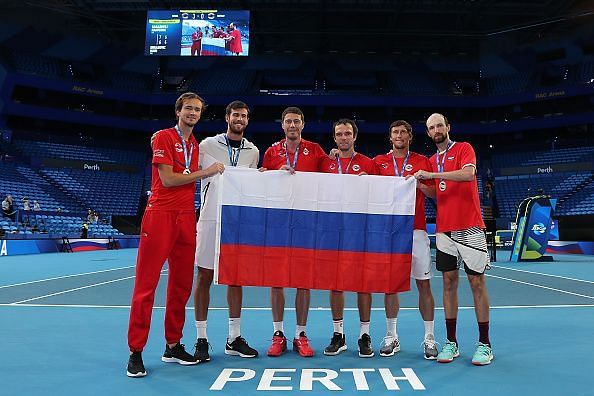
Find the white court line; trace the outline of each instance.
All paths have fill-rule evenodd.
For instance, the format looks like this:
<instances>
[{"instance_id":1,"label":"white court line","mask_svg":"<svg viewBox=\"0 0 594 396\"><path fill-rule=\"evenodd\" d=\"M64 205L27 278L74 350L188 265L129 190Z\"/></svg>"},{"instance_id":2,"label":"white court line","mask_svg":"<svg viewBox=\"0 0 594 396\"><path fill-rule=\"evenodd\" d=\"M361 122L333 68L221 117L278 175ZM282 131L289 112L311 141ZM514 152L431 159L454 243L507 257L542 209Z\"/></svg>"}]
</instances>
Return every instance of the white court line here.
<instances>
[{"instance_id":1,"label":"white court line","mask_svg":"<svg viewBox=\"0 0 594 396\"><path fill-rule=\"evenodd\" d=\"M489 274L488 277L491 277L506 280L513 282L522 284L536 287L545 289L562 293L586 298L594 300L594 296L590 296L577 293L570 292L565 290L554 288L549 287L532 283L521 281L509 278L502 277Z\"/></svg>"},{"instance_id":2,"label":"white court line","mask_svg":"<svg viewBox=\"0 0 594 396\"><path fill-rule=\"evenodd\" d=\"M501 266L492 265L492 267L497 268L505 269L513 271L539 275L552 277L564 279L574 281L587 283L594 284L594 281L573 278L557 275L543 273L518 269Z\"/></svg>"},{"instance_id":3,"label":"white court line","mask_svg":"<svg viewBox=\"0 0 594 396\"><path fill-rule=\"evenodd\" d=\"M94 287L112 283L117 282L124 280L135 278L135 274L134 276L125 277L112 280L75 288L62 291L45 295L14 302L10 303L10 305L16 305L36 300L54 296L68 293ZM162 269L161 274L166 271Z\"/></svg>"},{"instance_id":4,"label":"white court line","mask_svg":"<svg viewBox=\"0 0 594 396\"><path fill-rule=\"evenodd\" d=\"M75 274L56 277L26 282L19 283L0 286L0 289L12 287L25 285L43 282L74 277L94 274L113 271L124 269L132 268L136 266L125 266L127 267L122 267L110 269L96 271L84 273Z\"/></svg>"},{"instance_id":5,"label":"white court line","mask_svg":"<svg viewBox=\"0 0 594 396\"><path fill-rule=\"evenodd\" d=\"M15 307L50 308L88 308L111 309L130 309L130 305L94 305L72 304L20 304L16 305L13 303L0 303L0 307ZM527 305L491 306L490 309L526 309L559 308L593 308L594 304L560 304L556 305ZM247 311L271 311L271 307L243 307L242 310ZM330 311L330 307L311 307L310 311ZM226 311L228 307L209 307L209 310L216 311ZM474 306L461 306L459 310L474 310ZM400 310L411 310L418 311L417 307L401 307ZM358 308L352 307L345 307L344 311L358 311ZM372 307L371 311L384 311L384 307ZM154 306L153 309L165 310L165 306ZM285 311L295 311L295 307L286 307ZM194 311L193 306L184 308L189 311ZM443 307L436 307L435 310L443 310Z\"/></svg>"}]
</instances>

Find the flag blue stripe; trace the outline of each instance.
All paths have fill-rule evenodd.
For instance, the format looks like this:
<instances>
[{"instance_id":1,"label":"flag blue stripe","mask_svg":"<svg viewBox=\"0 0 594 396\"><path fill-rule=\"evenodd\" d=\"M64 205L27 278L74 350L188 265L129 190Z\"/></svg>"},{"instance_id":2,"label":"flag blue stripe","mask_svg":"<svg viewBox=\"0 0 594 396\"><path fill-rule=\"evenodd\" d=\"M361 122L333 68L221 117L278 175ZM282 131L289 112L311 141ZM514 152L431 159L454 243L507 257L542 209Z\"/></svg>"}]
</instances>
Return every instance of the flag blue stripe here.
<instances>
[{"instance_id":1,"label":"flag blue stripe","mask_svg":"<svg viewBox=\"0 0 594 396\"><path fill-rule=\"evenodd\" d=\"M413 215L388 215L324 212L223 205L222 210L221 244L233 244L254 246L283 247L392 254L412 254Z\"/></svg>"}]
</instances>

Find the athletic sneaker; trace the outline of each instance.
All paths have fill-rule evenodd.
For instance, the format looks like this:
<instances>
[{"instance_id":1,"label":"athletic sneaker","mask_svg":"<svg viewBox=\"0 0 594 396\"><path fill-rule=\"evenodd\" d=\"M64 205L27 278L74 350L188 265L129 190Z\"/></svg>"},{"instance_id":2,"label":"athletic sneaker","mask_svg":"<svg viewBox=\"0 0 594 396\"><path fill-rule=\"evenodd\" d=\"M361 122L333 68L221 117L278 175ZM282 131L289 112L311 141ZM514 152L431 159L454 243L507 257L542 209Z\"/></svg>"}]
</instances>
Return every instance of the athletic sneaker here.
<instances>
[{"instance_id":1,"label":"athletic sneaker","mask_svg":"<svg viewBox=\"0 0 594 396\"><path fill-rule=\"evenodd\" d=\"M268 350L268 356L275 357L279 356L286 351L287 347L287 340L282 331L276 331L273 336L272 343Z\"/></svg>"},{"instance_id":2,"label":"athletic sneaker","mask_svg":"<svg viewBox=\"0 0 594 396\"><path fill-rule=\"evenodd\" d=\"M143 377L147 375L143 362L141 352L132 352L132 354L130 355L126 373L128 377Z\"/></svg>"},{"instance_id":3,"label":"athletic sneaker","mask_svg":"<svg viewBox=\"0 0 594 396\"><path fill-rule=\"evenodd\" d=\"M293 350L299 353L303 357L310 357L314 356L314 350L310 347L308 339L305 332L301 332L298 338L293 339Z\"/></svg>"},{"instance_id":4,"label":"athletic sneaker","mask_svg":"<svg viewBox=\"0 0 594 396\"><path fill-rule=\"evenodd\" d=\"M366 333L364 333L358 341L359 353L359 357L365 358L369 358L374 356L374 352L371 344L371 340L370 336Z\"/></svg>"},{"instance_id":5,"label":"athletic sneaker","mask_svg":"<svg viewBox=\"0 0 594 396\"><path fill-rule=\"evenodd\" d=\"M441 363L448 363L452 362L455 358L459 356L459 349L456 342L452 342L447 339L441 351L437 356L437 361Z\"/></svg>"},{"instance_id":6,"label":"athletic sneaker","mask_svg":"<svg viewBox=\"0 0 594 396\"><path fill-rule=\"evenodd\" d=\"M478 342L477 347L472 359L472 364L479 366L487 365L490 364L494 357L491 346Z\"/></svg>"},{"instance_id":7,"label":"athletic sneaker","mask_svg":"<svg viewBox=\"0 0 594 396\"><path fill-rule=\"evenodd\" d=\"M345 335L341 333L334 332L331 340L329 345L325 348L324 353L326 355L333 356L337 355L341 352L347 350L347 346L345 340Z\"/></svg>"},{"instance_id":8,"label":"athletic sneaker","mask_svg":"<svg viewBox=\"0 0 594 396\"><path fill-rule=\"evenodd\" d=\"M433 360L437 359L438 353L438 351L435 339L433 334L428 334L425 338L423 342L424 358L428 360Z\"/></svg>"},{"instance_id":9,"label":"athletic sneaker","mask_svg":"<svg viewBox=\"0 0 594 396\"><path fill-rule=\"evenodd\" d=\"M195 357L187 352L186 352L184 344L178 343L172 349L167 345L164 353L161 360L168 363L178 363L182 365L194 365L198 363Z\"/></svg>"},{"instance_id":10,"label":"athletic sneaker","mask_svg":"<svg viewBox=\"0 0 594 396\"><path fill-rule=\"evenodd\" d=\"M210 344L209 344L207 339L205 338L198 338L196 343L195 346L195 351L194 356L195 358L199 363L206 362L210 361L209 352L209 348Z\"/></svg>"},{"instance_id":11,"label":"athletic sneaker","mask_svg":"<svg viewBox=\"0 0 594 396\"><path fill-rule=\"evenodd\" d=\"M383 340L382 345L380 349L380 356L385 357L393 356L396 353L400 351L400 344L398 339L391 335L386 335Z\"/></svg>"},{"instance_id":12,"label":"athletic sneaker","mask_svg":"<svg viewBox=\"0 0 594 396\"><path fill-rule=\"evenodd\" d=\"M249 346L244 338L238 335L233 342L229 343L228 339L225 348L225 354L239 356L243 358L253 358L258 356L258 352L254 349Z\"/></svg>"}]
</instances>

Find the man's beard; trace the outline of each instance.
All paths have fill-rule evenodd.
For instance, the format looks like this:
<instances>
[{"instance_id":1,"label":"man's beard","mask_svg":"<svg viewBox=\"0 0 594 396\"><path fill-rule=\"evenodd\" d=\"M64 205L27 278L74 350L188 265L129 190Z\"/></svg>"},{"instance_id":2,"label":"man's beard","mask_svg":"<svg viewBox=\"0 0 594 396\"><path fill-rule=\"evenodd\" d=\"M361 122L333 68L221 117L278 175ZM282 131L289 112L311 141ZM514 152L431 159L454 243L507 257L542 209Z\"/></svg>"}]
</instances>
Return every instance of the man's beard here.
<instances>
[{"instance_id":1,"label":"man's beard","mask_svg":"<svg viewBox=\"0 0 594 396\"><path fill-rule=\"evenodd\" d=\"M447 138L447 135L443 134L436 134L435 136L434 134L433 141L437 144L443 143Z\"/></svg>"},{"instance_id":2,"label":"man's beard","mask_svg":"<svg viewBox=\"0 0 594 396\"><path fill-rule=\"evenodd\" d=\"M240 135L243 134L244 131L246 127L244 124L228 124L229 128L229 131L232 133Z\"/></svg>"}]
</instances>

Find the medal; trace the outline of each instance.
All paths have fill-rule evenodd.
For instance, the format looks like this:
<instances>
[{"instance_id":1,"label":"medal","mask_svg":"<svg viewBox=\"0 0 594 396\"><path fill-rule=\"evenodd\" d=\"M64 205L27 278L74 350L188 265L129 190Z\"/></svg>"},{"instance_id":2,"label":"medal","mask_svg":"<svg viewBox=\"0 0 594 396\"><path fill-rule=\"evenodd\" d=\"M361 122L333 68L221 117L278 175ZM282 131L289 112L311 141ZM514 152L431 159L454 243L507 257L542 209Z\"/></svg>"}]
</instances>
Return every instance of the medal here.
<instances>
[{"instance_id":1,"label":"medal","mask_svg":"<svg viewBox=\"0 0 594 396\"><path fill-rule=\"evenodd\" d=\"M189 154L188 152L186 142L184 139L183 135L177 124L175 128L177 132L180 137L182 145L185 164L185 168L183 172L181 173L185 174L189 174L190 172L190 165L194 146L193 143L190 146Z\"/></svg>"},{"instance_id":2,"label":"medal","mask_svg":"<svg viewBox=\"0 0 594 396\"><path fill-rule=\"evenodd\" d=\"M453 141L449 141L446 149L443 154L443 158L442 156L440 162L440 154L438 149L436 156L436 161L438 172L439 173L445 172L444 171L445 166L445 162L447 155L447 153L450 148L454 143ZM440 179L439 187L440 191L444 192L445 191L447 187L446 183L444 179Z\"/></svg>"}]
</instances>

